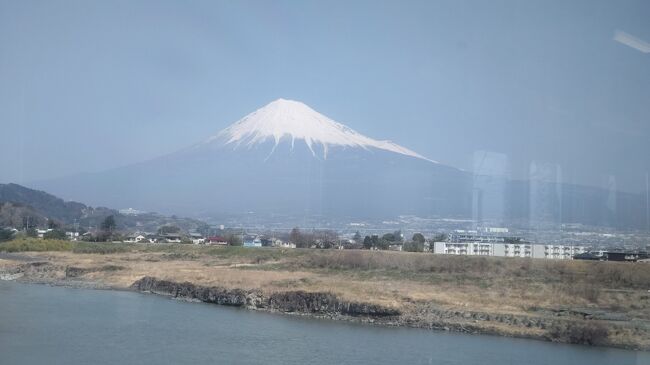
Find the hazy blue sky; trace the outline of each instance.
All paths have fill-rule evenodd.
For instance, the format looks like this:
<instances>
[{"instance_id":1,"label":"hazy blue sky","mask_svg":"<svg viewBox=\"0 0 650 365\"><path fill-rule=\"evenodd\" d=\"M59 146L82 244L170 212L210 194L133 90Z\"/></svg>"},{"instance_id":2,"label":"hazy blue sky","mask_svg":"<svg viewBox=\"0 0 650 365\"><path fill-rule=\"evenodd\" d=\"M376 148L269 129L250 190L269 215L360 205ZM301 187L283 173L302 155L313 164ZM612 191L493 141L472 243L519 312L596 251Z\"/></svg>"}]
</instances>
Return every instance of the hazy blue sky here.
<instances>
[{"instance_id":1,"label":"hazy blue sky","mask_svg":"<svg viewBox=\"0 0 650 365\"><path fill-rule=\"evenodd\" d=\"M650 54L612 40L617 29L650 43L650 1L643 1L368 1L177 1L0 1L0 182L22 182L86 171L97 171L161 155L207 138L244 115L279 97L300 100L317 110L373 138L393 140L428 157L462 168L472 169L477 149L498 153L496 160L515 177L529 176L531 163L560 165L562 180L606 187L614 179L619 189L638 191L645 187L645 174L650 168Z\"/></svg>"}]
</instances>

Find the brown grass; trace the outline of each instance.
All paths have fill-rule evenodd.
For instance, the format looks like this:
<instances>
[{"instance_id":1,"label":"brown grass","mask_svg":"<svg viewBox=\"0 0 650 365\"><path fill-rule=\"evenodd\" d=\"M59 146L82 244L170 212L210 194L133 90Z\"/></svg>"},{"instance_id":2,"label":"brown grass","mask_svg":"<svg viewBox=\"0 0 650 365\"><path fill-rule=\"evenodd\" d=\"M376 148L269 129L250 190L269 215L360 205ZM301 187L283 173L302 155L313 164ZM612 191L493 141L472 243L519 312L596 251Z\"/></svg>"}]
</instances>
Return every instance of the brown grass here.
<instances>
[{"instance_id":1,"label":"brown grass","mask_svg":"<svg viewBox=\"0 0 650 365\"><path fill-rule=\"evenodd\" d=\"M404 312L415 313L424 307L498 314L544 316L554 316L556 312L569 309L623 313L635 323L643 323L644 330L608 326L605 338L622 343L631 339L650 346L650 336L647 330L650 320L650 265L612 262L569 261L447 256L418 253L378 252L347 250L293 250L229 248L186 246L127 246L112 254L98 248L100 253L50 252L28 253L33 256L66 267L70 266L85 268L113 266L122 269L93 271L81 275L80 279L101 282L114 287L125 288L145 275L178 282L188 281L200 285L262 290L266 292L297 290L333 293L345 300L374 303L399 308ZM603 332L594 326L569 328L559 325L548 330L549 338L584 343L600 343ZM481 326L513 334L519 331L542 334L541 329L523 329L501 323L487 322ZM0 266L12 265L10 260L3 260ZM583 324L581 317L570 317Z\"/></svg>"}]
</instances>

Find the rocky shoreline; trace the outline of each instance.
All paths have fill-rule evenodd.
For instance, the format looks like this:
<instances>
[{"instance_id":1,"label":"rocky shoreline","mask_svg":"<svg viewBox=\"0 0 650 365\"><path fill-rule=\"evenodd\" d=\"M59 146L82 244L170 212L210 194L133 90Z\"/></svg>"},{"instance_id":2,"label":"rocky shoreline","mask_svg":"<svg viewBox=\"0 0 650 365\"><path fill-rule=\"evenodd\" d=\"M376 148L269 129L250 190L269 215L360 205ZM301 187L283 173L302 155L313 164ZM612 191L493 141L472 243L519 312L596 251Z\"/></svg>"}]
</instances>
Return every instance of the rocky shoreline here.
<instances>
[{"instance_id":1,"label":"rocky shoreline","mask_svg":"<svg viewBox=\"0 0 650 365\"><path fill-rule=\"evenodd\" d=\"M108 285L100 281L94 281L84 276L93 273L106 273L122 270L121 266L111 265L88 267L65 266L50 262L23 260L16 260L16 265L0 270L0 279L28 283L36 283L90 289L129 290L166 296L174 298L243 308L247 309L380 325L418 328L459 332L471 334L485 334L571 343L616 347L638 350L650 350L634 343L624 344L606 342L608 328L620 324L629 324L623 319L618 321L602 320L590 313L562 310L541 312L537 315L519 315L503 313L493 313L443 308L430 303L415 303L398 309L376 304L343 300L332 293L294 290L267 292L257 289L240 289L198 285L191 282L177 282L149 276L142 277L126 287Z\"/></svg>"},{"instance_id":2,"label":"rocky shoreline","mask_svg":"<svg viewBox=\"0 0 650 365\"><path fill-rule=\"evenodd\" d=\"M217 287L206 287L187 282L180 283L149 277L144 277L131 285L130 289L141 292L167 296L177 299L194 300L206 303L238 307L247 309L348 321L380 325L448 331L472 334L486 334L513 337L508 333L475 325L480 321L489 321L531 329L543 329L552 324L543 320L526 316L504 315L492 315L487 313L443 310L432 308L420 308L419 312L403 312L396 309L365 303L345 302L330 293L295 291L278 292L267 295L258 290L229 289ZM521 333L514 337L544 340L552 340L547 337L530 333Z\"/></svg>"},{"instance_id":3,"label":"rocky shoreline","mask_svg":"<svg viewBox=\"0 0 650 365\"><path fill-rule=\"evenodd\" d=\"M331 293L296 291L276 292L268 295L259 290L228 289L217 287L206 287L187 282L179 283L145 276L131 285L130 289L140 292L166 296L174 298L243 308L247 309L348 321L379 325L407 327L458 332L472 334L485 334L507 336L507 334L494 330L488 330L469 323L470 321L487 320L493 319L489 314L427 309L426 316L418 316L395 309L372 304L342 301ZM544 325L524 316L495 316L494 319L502 323L520 324L529 328ZM549 340L542 336L522 334L516 337L544 340ZM456 321L463 318L462 323Z\"/></svg>"},{"instance_id":4,"label":"rocky shoreline","mask_svg":"<svg viewBox=\"0 0 650 365\"><path fill-rule=\"evenodd\" d=\"M401 313L396 309L365 303L347 302L341 300L331 293L296 291L279 292L267 294L260 290L229 289L217 287L208 287L196 285L189 282L180 283L158 279L153 277L144 277L131 285L132 290L169 296L182 299L193 299L208 303L239 307L249 309L288 313L307 314L329 317L347 316L358 317L362 316L370 318L397 318Z\"/></svg>"}]
</instances>

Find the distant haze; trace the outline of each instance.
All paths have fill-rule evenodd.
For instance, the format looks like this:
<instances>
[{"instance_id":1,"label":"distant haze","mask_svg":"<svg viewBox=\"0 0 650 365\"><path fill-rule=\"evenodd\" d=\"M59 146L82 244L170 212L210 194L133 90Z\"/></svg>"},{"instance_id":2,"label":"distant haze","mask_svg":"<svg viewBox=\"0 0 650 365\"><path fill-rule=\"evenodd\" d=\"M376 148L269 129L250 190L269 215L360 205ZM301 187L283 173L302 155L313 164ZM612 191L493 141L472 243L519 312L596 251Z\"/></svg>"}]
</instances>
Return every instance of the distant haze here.
<instances>
[{"instance_id":1,"label":"distant haze","mask_svg":"<svg viewBox=\"0 0 650 365\"><path fill-rule=\"evenodd\" d=\"M455 1L310 1L110 1L0 1L0 182L24 183L87 171L96 172L167 154L208 138L249 112L279 98L299 100L371 138L392 141L426 157L464 170L520 179L549 176L553 180L639 193L646 189L646 175L650 168L650 54L644 52L650 38L650 2L646 1Z\"/></svg>"},{"instance_id":2,"label":"distant haze","mask_svg":"<svg viewBox=\"0 0 650 365\"><path fill-rule=\"evenodd\" d=\"M204 217L213 222L233 214L255 215L263 219L313 219L325 225L337 220L391 219L403 215L472 219L479 224L494 222L501 226L514 224L520 227L558 226L567 222L618 228L648 228L647 195L618 192L615 178L611 178L607 188L594 188L565 183L561 169L557 165L532 162L528 181L510 179L507 156L486 151L475 153L474 173L452 168L428 159L400 145L367 137L297 101L278 99L244 117L215 135L180 151L144 162L105 171L34 182L31 186L70 200L82 201L101 206L135 206L143 210Z\"/></svg>"}]
</instances>

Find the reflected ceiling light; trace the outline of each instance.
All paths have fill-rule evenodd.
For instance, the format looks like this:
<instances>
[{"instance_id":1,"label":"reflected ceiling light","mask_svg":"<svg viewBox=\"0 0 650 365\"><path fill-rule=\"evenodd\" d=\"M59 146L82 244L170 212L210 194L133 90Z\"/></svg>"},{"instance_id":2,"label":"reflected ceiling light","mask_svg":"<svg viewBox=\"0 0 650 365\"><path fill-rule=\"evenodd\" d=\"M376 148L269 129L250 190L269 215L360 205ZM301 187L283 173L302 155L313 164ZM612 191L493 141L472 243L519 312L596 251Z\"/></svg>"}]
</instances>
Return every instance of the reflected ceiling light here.
<instances>
[{"instance_id":1,"label":"reflected ceiling light","mask_svg":"<svg viewBox=\"0 0 650 365\"><path fill-rule=\"evenodd\" d=\"M644 53L650 53L650 44L640 39L622 31L616 30L613 38L614 40L637 50Z\"/></svg>"}]
</instances>

